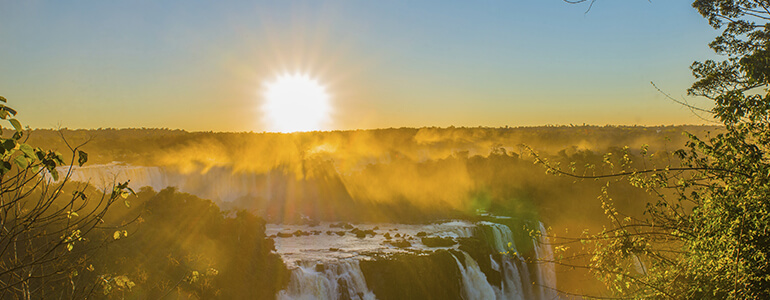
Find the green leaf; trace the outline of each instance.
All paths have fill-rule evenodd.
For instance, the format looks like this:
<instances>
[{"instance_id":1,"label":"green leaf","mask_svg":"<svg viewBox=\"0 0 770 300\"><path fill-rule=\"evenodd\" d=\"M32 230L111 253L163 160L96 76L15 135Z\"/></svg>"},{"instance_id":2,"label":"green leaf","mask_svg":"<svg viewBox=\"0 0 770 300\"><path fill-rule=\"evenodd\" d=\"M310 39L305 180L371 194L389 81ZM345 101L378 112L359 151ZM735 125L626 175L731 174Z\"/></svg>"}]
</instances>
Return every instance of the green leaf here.
<instances>
[{"instance_id":1,"label":"green leaf","mask_svg":"<svg viewBox=\"0 0 770 300\"><path fill-rule=\"evenodd\" d=\"M7 139L3 141L2 146L6 151L9 151L15 148L16 146L16 144L14 139Z\"/></svg>"},{"instance_id":2,"label":"green leaf","mask_svg":"<svg viewBox=\"0 0 770 300\"><path fill-rule=\"evenodd\" d=\"M37 156L38 160L44 160L46 155L44 151L42 149L38 148L36 148L35 151L35 155Z\"/></svg>"},{"instance_id":3,"label":"green leaf","mask_svg":"<svg viewBox=\"0 0 770 300\"><path fill-rule=\"evenodd\" d=\"M17 131L22 131L23 129L22 125L21 124L18 120L14 119L9 119L9 121L15 129Z\"/></svg>"},{"instance_id":4,"label":"green leaf","mask_svg":"<svg viewBox=\"0 0 770 300\"><path fill-rule=\"evenodd\" d=\"M72 251L74 247L74 244L72 243L68 243L66 247L68 251Z\"/></svg>"},{"instance_id":5,"label":"green leaf","mask_svg":"<svg viewBox=\"0 0 770 300\"><path fill-rule=\"evenodd\" d=\"M114 240L118 240L119 239L121 235L121 231L115 231L113 235Z\"/></svg>"},{"instance_id":6,"label":"green leaf","mask_svg":"<svg viewBox=\"0 0 770 300\"><path fill-rule=\"evenodd\" d=\"M78 151L78 165L82 167L87 161L88 159L88 155L86 152L79 150Z\"/></svg>"},{"instance_id":7,"label":"green leaf","mask_svg":"<svg viewBox=\"0 0 770 300\"><path fill-rule=\"evenodd\" d=\"M17 113L17 111L9 107L5 106L4 107L3 105L2 110L7 112L11 114L12 115L16 115Z\"/></svg>"},{"instance_id":8,"label":"green leaf","mask_svg":"<svg viewBox=\"0 0 770 300\"><path fill-rule=\"evenodd\" d=\"M0 96L0 102L7 103L7 99L5 98L6 97Z\"/></svg>"},{"instance_id":9,"label":"green leaf","mask_svg":"<svg viewBox=\"0 0 770 300\"><path fill-rule=\"evenodd\" d=\"M66 162L64 162L64 158L62 154L58 152L55 152L55 158L56 162L60 165L62 165Z\"/></svg>"},{"instance_id":10,"label":"green leaf","mask_svg":"<svg viewBox=\"0 0 770 300\"><path fill-rule=\"evenodd\" d=\"M49 171L54 181L58 181L59 179L59 175L57 170L55 169L50 169Z\"/></svg>"},{"instance_id":11,"label":"green leaf","mask_svg":"<svg viewBox=\"0 0 770 300\"><path fill-rule=\"evenodd\" d=\"M28 159L25 156L19 155L14 158L14 162L21 170L26 169L29 165Z\"/></svg>"},{"instance_id":12,"label":"green leaf","mask_svg":"<svg viewBox=\"0 0 770 300\"><path fill-rule=\"evenodd\" d=\"M35 152L33 148L27 144L20 144L19 149L23 152L26 157L30 158L34 158L36 157Z\"/></svg>"}]
</instances>

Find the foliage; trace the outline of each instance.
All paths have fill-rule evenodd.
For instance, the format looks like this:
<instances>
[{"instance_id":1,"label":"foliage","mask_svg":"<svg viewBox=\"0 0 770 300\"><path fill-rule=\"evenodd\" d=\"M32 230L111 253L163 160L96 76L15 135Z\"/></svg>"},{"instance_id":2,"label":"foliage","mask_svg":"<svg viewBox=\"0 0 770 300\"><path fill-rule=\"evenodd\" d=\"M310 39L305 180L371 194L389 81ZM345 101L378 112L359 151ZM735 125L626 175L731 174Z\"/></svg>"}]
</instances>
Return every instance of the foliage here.
<instances>
[{"instance_id":1,"label":"foliage","mask_svg":"<svg viewBox=\"0 0 770 300\"><path fill-rule=\"evenodd\" d=\"M265 237L265 220L243 211L229 213L221 211L212 201L177 192L173 187L157 192L146 186L134 196L130 196L133 211L127 214L109 213L104 217L108 220L119 223L127 221L132 215L141 214L140 222L128 227L128 238L121 237L105 250L92 257L93 269L109 271L113 275L104 281L105 298L117 298L158 299L162 298L213 299L273 299L277 291L285 287L289 273L280 257L275 253L273 240ZM83 276L99 279L99 272L84 272ZM116 274L125 274L124 278Z\"/></svg>"},{"instance_id":2,"label":"foliage","mask_svg":"<svg viewBox=\"0 0 770 300\"><path fill-rule=\"evenodd\" d=\"M613 173L598 176L590 170L582 174L579 169L563 170L541 159L555 173L583 178L621 178L658 196L658 200L649 204L643 216L622 214L605 191L600 197L605 213L613 225L595 234L586 233L579 239L561 239L565 244L579 242L591 255L587 265L575 263L576 257L561 259L562 264L591 269L607 286L615 297L627 298L680 299L758 299L770 295L770 154L770 95L767 90L770 71L770 2L738 0L699 0L692 4L714 27L724 31L709 45L714 51L727 57L724 61L695 62L691 67L696 81L688 91L690 95L707 97L715 102L710 110L692 108L710 114L725 126L725 131L705 138L690 135L685 148L674 153L675 162L664 165L646 164L651 160L644 147L639 161L646 165L643 169L633 165L634 158L626 151L620 155L607 155L604 164L613 168Z\"/></svg>"},{"instance_id":3,"label":"foliage","mask_svg":"<svg viewBox=\"0 0 770 300\"><path fill-rule=\"evenodd\" d=\"M115 185L110 191L93 197L86 195L84 184L75 188L65 189L72 165L76 163L81 166L87 162L89 156L79 149L83 146L69 147L72 159L67 163L61 153L34 147L26 143L25 133L20 122L13 118L17 111L0 103L0 119L10 122L11 137L0 137L0 298L20 298L24 299L54 297L84 297L99 283L92 281L81 285L78 279L78 265L84 264L89 260L83 259L106 244L109 240L89 240L95 231L111 229L102 219L113 203L126 197L130 191L126 183ZM54 287L63 287L53 293ZM0 97L3 104L7 99Z\"/></svg>"}]
</instances>

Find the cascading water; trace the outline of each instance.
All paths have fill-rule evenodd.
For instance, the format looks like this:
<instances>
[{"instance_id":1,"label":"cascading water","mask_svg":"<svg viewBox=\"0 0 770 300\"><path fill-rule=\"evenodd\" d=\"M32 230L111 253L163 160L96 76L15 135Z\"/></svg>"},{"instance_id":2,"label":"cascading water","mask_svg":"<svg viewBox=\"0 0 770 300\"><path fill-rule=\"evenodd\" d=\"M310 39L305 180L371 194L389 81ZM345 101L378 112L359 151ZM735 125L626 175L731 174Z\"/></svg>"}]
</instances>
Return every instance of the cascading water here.
<instances>
[{"instance_id":1,"label":"cascading water","mask_svg":"<svg viewBox=\"0 0 770 300\"><path fill-rule=\"evenodd\" d=\"M399 232L405 239L408 235L412 245L405 249L394 248L386 243L382 232L375 236L359 239L349 233L343 236L325 235L323 240L311 240L312 237L296 237L297 245L292 244L289 239L277 243L280 253L282 246L293 251L280 254L297 266L292 272L288 287L277 295L279 299L376 299L375 295L369 288L359 263L361 251L381 253L386 252L433 251L431 247L421 244L419 238L413 239L420 231L434 237L457 239L476 237L486 242L492 252L481 256L490 260L486 270L467 252L459 250L457 245L445 248L453 249L452 257L458 266L463 299L534 299L545 300L558 299L558 295L553 288L556 284L555 266L552 262L553 254L543 224L539 224L542 236L531 241L534 257L539 263L529 266L517 249L513 234L508 226L491 222L478 222L474 224L461 221L453 221L448 223L426 225L380 224L384 228L393 228L389 233L393 237ZM280 174L266 174L259 178L257 174L235 174L229 169L213 168L201 173L186 174L158 167L145 167L115 164L73 168L70 180L88 182L108 188L114 182L122 182L130 179L132 188L149 186L158 191L169 186L176 186L181 191L217 201L231 201L239 197L269 192L271 178ZM308 246L319 248L308 252L295 248ZM332 238L340 238L340 244L333 244ZM500 274L491 277L483 272L493 272ZM318 262L319 258L323 259L332 257L329 261ZM68 169L59 169L60 177ZM259 186L258 182L268 182Z\"/></svg>"},{"instance_id":2,"label":"cascading water","mask_svg":"<svg viewBox=\"0 0 770 300\"><path fill-rule=\"evenodd\" d=\"M539 224L541 235L535 242L535 252L538 263L539 261L538 268L539 272L537 273L539 286L540 295L541 299L558 299L558 294L554 289L556 285L556 277L553 251L550 245L548 237L546 235L546 230L542 222Z\"/></svg>"},{"instance_id":3,"label":"cascading water","mask_svg":"<svg viewBox=\"0 0 770 300\"><path fill-rule=\"evenodd\" d=\"M533 238L527 251L539 263L528 265L514 243L513 234L508 226L490 222L467 223L462 220L438 224L422 225L392 224L380 224L358 225L364 228L380 228L378 234L360 238L348 232L338 235L341 231L336 227L335 232L321 232L331 225L326 223L313 227L306 225L270 225L267 232L271 234L297 232L289 237L276 238L276 248L288 264L298 266L292 273L288 288L279 294L279 299L375 299L375 294L382 299L401 299L416 291L423 297L439 293L448 299L529 299L544 300L559 299L553 288L556 282L553 264L540 262L551 260L553 256L546 237ZM475 257L457 244L451 247L433 248L421 244L418 233L457 239L474 239L487 245L480 248L467 248L480 256ZM420 256L435 251L444 251L448 257L448 261L434 255L422 260L405 260L401 263L367 264L367 270L363 271L358 262L384 256L386 260L404 258L386 258L396 254ZM385 232L392 236L398 233L411 242L411 246L402 249L388 245ZM443 279L439 282L424 277L421 270L430 270L435 276L439 271ZM484 268L476 259L490 259ZM458 288L453 292L450 283L457 279ZM383 279L398 280L402 277L407 277L398 284ZM392 291L404 288L412 292ZM456 265L449 268L447 262ZM430 280L424 286L420 282ZM545 234L545 229L542 225L540 229ZM320 234L311 234L314 230ZM455 266L455 275L451 271Z\"/></svg>"},{"instance_id":4,"label":"cascading water","mask_svg":"<svg viewBox=\"0 0 770 300\"><path fill-rule=\"evenodd\" d=\"M492 248L499 253L503 253L507 252L511 249L517 249L513 238L513 234L508 226L501 224L494 223L490 222L479 222L479 224L482 228L485 227L489 227L491 230L491 236L485 238L491 243ZM480 234L486 234L486 231L481 231Z\"/></svg>"},{"instance_id":5,"label":"cascading water","mask_svg":"<svg viewBox=\"0 0 770 300\"><path fill-rule=\"evenodd\" d=\"M492 268L501 273L501 288L494 287L497 299L558 299L558 294L553 289L556 285L555 267L553 263L553 254L547 238L543 223L538 224L542 235L537 239L533 239L535 257L537 262L536 269L536 279L530 276L529 267L518 251L513 238L513 234L507 225L488 222L479 222L477 227L476 234L486 239L492 249L499 253L490 255ZM495 258L499 256L499 263Z\"/></svg>"},{"instance_id":6,"label":"cascading water","mask_svg":"<svg viewBox=\"0 0 770 300\"><path fill-rule=\"evenodd\" d=\"M376 300L375 295L368 289L358 261L353 259L338 261L326 264L305 263L292 271L290 282L286 290L280 291L277 298L282 300L295 299L307 300L320 299L326 299L330 300L337 299Z\"/></svg>"},{"instance_id":7,"label":"cascading water","mask_svg":"<svg viewBox=\"0 0 770 300\"><path fill-rule=\"evenodd\" d=\"M478 265L479 264L465 252L461 250L465 264L464 266L457 257L453 254L461 273L465 297L466 300L481 300L497 298L495 290L488 282L485 274L481 270Z\"/></svg>"},{"instance_id":8,"label":"cascading water","mask_svg":"<svg viewBox=\"0 0 770 300\"><path fill-rule=\"evenodd\" d=\"M522 283L522 277L526 279L529 278L527 271L523 277L513 258L507 257L502 257L503 270L502 274L503 276L502 287L497 293L497 299L526 299L524 289Z\"/></svg>"}]
</instances>

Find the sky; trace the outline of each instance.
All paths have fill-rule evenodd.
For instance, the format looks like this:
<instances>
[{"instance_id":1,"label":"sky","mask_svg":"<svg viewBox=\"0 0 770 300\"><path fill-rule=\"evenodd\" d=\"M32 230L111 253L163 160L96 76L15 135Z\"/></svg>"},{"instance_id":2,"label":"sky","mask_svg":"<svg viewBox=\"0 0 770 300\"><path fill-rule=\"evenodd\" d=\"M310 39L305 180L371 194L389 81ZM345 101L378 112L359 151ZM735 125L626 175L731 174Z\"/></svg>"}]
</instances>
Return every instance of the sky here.
<instances>
[{"instance_id":1,"label":"sky","mask_svg":"<svg viewBox=\"0 0 770 300\"><path fill-rule=\"evenodd\" d=\"M675 98L706 106L708 102L686 97L686 90L694 80L688 68L693 61L716 58L707 45L718 33L686 1L600 0L586 14L587 5L569 5L560 0L462 1L22 1L0 0L0 94L8 99L22 123L33 128L167 128L194 131L270 131L263 110L265 83L283 74L305 74L326 87L332 112L322 130L439 126L492 127L584 124L599 125L668 125L705 123L686 109L663 96L650 82Z\"/></svg>"}]
</instances>

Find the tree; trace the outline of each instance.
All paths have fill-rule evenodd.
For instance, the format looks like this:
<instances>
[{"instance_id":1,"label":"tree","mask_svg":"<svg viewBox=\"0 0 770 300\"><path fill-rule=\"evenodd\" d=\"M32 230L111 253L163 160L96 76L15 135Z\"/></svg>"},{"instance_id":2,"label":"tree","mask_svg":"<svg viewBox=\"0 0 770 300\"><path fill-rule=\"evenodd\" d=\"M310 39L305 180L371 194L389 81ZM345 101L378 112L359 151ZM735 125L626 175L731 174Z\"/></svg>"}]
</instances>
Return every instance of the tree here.
<instances>
[{"instance_id":1,"label":"tree","mask_svg":"<svg viewBox=\"0 0 770 300\"><path fill-rule=\"evenodd\" d=\"M673 153L676 162L664 166L639 168L640 162L651 162L645 146L636 154L627 150L621 155L607 155L604 162L615 171L608 174L586 173L592 170L562 169L541 158L536 159L555 173L581 178L619 178L659 196L657 201L649 204L643 215L633 214L626 215L616 210L605 188L600 199L612 226L596 234L587 234L575 239L561 239L561 250L569 244L578 244L591 255L587 265L577 264L569 258L560 259L560 263L570 266L588 268L610 289L615 297L625 298L698 299L760 299L770 294L770 147L770 31L770 1L724 0L697 0L692 5L715 28L723 31L709 46L726 59L720 61L709 60L692 64L691 68L696 81L688 91L690 95L708 98L714 103L711 109L691 108L710 115L724 125L724 130L704 138L691 135L684 148Z\"/></svg>"},{"instance_id":2,"label":"tree","mask_svg":"<svg viewBox=\"0 0 770 300\"><path fill-rule=\"evenodd\" d=\"M98 282L80 283L77 273L88 268L88 256L111 239L88 240L96 230L113 230L118 227L104 225L103 217L112 205L132 192L126 183L114 185L110 193L102 192L100 198L92 199L86 194L87 183L72 187L68 182L74 164L81 166L87 162L88 154L80 150L83 144L69 148L71 155L69 162L65 162L65 158L61 153L34 148L26 143L25 133L20 122L13 118L17 112L4 104L0 104L0 119L8 121L11 126L3 131L10 131L10 137L0 137L0 298L14 298L23 299L57 297L77 298L89 294L98 286L113 284L104 276ZM6 103L6 98L0 97L1 103ZM56 289L64 285L67 289ZM58 294L65 290L67 294Z\"/></svg>"}]
</instances>

